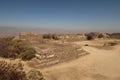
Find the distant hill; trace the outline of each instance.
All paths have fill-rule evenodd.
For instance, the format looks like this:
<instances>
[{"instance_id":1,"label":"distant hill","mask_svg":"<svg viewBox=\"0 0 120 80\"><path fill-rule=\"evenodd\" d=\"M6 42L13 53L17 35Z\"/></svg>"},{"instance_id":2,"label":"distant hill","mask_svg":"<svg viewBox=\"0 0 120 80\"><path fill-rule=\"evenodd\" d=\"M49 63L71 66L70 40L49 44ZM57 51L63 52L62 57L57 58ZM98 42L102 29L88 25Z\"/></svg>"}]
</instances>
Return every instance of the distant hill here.
<instances>
[{"instance_id":1,"label":"distant hill","mask_svg":"<svg viewBox=\"0 0 120 80\"><path fill-rule=\"evenodd\" d=\"M34 28L21 27L0 27L0 32L10 32L11 34L11 32L15 33L22 32L44 32L48 31L48 29L38 28L36 28L32 27Z\"/></svg>"},{"instance_id":2,"label":"distant hill","mask_svg":"<svg viewBox=\"0 0 120 80\"><path fill-rule=\"evenodd\" d=\"M7 27L5 26L3 27L4 26L0 27L0 37L8 36L15 35L21 32L33 32L42 33L40 34L45 33L53 33L51 32L55 33L56 32L50 29L38 28L28 28L24 27L26 28L22 27L21 28L19 27L20 28L16 27Z\"/></svg>"},{"instance_id":3,"label":"distant hill","mask_svg":"<svg viewBox=\"0 0 120 80\"><path fill-rule=\"evenodd\" d=\"M41 34L48 33L75 33L73 30L73 32L68 30L58 29L45 28L41 28L29 27L13 27L9 26L11 27L5 26L0 26L0 37L4 37L8 36L15 35L21 32L36 32Z\"/></svg>"}]
</instances>

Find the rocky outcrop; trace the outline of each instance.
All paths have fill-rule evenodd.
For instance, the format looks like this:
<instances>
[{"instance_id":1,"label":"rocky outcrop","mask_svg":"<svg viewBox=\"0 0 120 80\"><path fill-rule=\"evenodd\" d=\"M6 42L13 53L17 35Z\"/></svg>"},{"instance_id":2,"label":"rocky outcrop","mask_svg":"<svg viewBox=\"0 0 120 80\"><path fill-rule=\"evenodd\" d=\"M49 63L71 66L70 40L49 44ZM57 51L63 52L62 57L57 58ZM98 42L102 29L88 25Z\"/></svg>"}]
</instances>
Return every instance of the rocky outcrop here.
<instances>
[{"instance_id":1,"label":"rocky outcrop","mask_svg":"<svg viewBox=\"0 0 120 80\"><path fill-rule=\"evenodd\" d=\"M79 41L86 40L86 38L85 34L62 34L60 36L59 34L59 38L62 40L67 41Z\"/></svg>"}]
</instances>

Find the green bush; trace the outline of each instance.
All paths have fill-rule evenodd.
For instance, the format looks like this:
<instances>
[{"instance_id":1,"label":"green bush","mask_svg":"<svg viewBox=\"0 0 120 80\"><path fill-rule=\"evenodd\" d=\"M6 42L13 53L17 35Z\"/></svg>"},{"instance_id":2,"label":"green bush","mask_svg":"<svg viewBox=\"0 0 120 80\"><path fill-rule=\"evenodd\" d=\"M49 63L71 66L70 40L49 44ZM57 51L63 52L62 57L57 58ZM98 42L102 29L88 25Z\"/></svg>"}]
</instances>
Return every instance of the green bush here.
<instances>
[{"instance_id":1,"label":"green bush","mask_svg":"<svg viewBox=\"0 0 120 80\"><path fill-rule=\"evenodd\" d=\"M34 56L35 58L35 54L36 52L33 48L29 48L25 50L20 54L20 57L24 60L29 60L33 58Z\"/></svg>"}]
</instances>

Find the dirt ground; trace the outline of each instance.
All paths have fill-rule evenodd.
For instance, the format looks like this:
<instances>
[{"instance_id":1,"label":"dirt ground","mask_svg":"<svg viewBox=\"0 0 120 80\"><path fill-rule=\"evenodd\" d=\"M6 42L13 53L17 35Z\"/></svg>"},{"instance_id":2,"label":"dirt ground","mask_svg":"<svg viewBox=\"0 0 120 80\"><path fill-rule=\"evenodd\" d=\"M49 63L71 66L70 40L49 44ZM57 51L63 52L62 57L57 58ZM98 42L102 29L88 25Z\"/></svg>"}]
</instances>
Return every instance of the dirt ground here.
<instances>
[{"instance_id":1,"label":"dirt ground","mask_svg":"<svg viewBox=\"0 0 120 80\"><path fill-rule=\"evenodd\" d=\"M75 60L69 61L71 62L66 62L55 65L50 67L45 67L47 68L40 69L40 72L41 70L46 80L120 80L120 44L118 44L114 46L110 47L109 51L108 49L102 49L95 47L92 46L101 46L106 42L111 41L113 40L102 40L100 41L87 41L75 42L76 45L81 45L82 49L83 49L91 54L87 55L86 55ZM85 46L85 44L88 44L88 46Z\"/></svg>"},{"instance_id":2,"label":"dirt ground","mask_svg":"<svg viewBox=\"0 0 120 80\"><path fill-rule=\"evenodd\" d=\"M77 58L66 62L66 61L61 63L46 67L42 68L35 68L35 69L40 70L43 74L45 79L48 80L120 80L120 40L95 40L91 41L83 41L75 42L71 43L77 46L80 46L80 50L86 51L90 54L82 56L81 57L77 57ZM25 71L27 72L32 69L34 69L34 67L33 68L28 65L26 61L17 60L13 60L5 59L0 58L0 60L5 60L5 61L17 63L18 62L22 62L24 66ZM117 45L111 46L102 46L106 43L108 43L109 42L113 42L117 43ZM87 47L86 45L87 43Z\"/></svg>"}]
</instances>

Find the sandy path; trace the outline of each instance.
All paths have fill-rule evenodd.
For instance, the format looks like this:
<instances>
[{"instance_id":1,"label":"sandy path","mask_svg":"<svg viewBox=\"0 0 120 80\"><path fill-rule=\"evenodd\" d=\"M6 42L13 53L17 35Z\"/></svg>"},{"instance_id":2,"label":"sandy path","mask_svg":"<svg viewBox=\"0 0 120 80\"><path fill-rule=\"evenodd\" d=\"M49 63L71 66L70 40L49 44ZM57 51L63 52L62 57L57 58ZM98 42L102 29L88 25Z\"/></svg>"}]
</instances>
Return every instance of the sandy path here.
<instances>
[{"instance_id":1,"label":"sandy path","mask_svg":"<svg viewBox=\"0 0 120 80\"><path fill-rule=\"evenodd\" d=\"M120 46L116 46L114 50L104 50L98 49L91 47L87 46L83 46L82 48L87 51L91 53L90 54L75 60L70 62L63 63L50 67L46 68L41 70L43 73L46 79L47 80L120 80Z\"/></svg>"}]
</instances>

